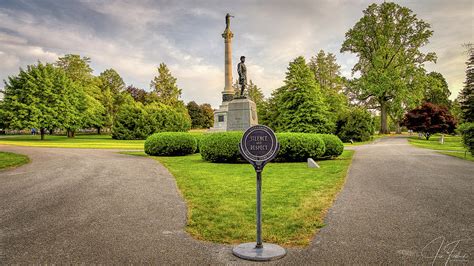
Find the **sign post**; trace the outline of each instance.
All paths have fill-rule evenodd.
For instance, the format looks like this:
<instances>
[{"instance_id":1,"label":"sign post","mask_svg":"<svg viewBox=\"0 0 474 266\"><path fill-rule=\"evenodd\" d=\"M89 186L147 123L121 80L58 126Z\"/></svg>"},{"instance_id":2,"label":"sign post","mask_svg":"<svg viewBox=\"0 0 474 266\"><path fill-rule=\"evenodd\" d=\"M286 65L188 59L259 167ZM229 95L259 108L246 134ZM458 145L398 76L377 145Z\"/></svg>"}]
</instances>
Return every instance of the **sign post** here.
<instances>
[{"instance_id":1,"label":"sign post","mask_svg":"<svg viewBox=\"0 0 474 266\"><path fill-rule=\"evenodd\" d=\"M265 165L270 161L275 158L279 150L279 144L273 131L268 127L261 125L255 125L246 130L242 138L239 146L240 152L244 158L252 164L256 172L257 179L256 190L256 208L257 216L256 220L257 232L256 242L247 243L241 244L233 248L233 254L240 258L255 261L265 261L278 259L286 255L286 250L278 245L266 243L263 243L262 238L262 232L261 228L262 224L261 213L261 196L262 172Z\"/></svg>"}]
</instances>

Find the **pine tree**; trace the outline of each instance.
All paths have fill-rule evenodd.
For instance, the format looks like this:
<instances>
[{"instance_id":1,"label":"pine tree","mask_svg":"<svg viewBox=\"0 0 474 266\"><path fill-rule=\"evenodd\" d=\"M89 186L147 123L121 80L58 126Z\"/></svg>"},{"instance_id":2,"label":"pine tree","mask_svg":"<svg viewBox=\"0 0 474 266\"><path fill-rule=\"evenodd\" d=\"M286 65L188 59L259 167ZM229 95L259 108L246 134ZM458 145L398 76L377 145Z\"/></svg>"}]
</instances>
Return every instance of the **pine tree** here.
<instances>
[{"instance_id":1,"label":"pine tree","mask_svg":"<svg viewBox=\"0 0 474 266\"><path fill-rule=\"evenodd\" d=\"M316 82L313 74L307 65L303 57L297 57L294 61L290 62L284 83L286 84L274 92L270 100L268 113L272 116L266 119L269 125L278 131L302 132L323 133L329 133L333 131L335 125L329 118L328 107Z\"/></svg>"},{"instance_id":2,"label":"pine tree","mask_svg":"<svg viewBox=\"0 0 474 266\"><path fill-rule=\"evenodd\" d=\"M471 44L468 48L469 57L468 62L466 62L467 66L466 71L466 80L463 88L460 92L458 98L463 120L465 122L474 122L474 48Z\"/></svg>"},{"instance_id":3,"label":"pine tree","mask_svg":"<svg viewBox=\"0 0 474 266\"><path fill-rule=\"evenodd\" d=\"M158 76L155 76L150 85L151 88L158 97L159 102L171 106L176 106L184 105L179 99L181 95L181 89L178 88L176 84L176 78L172 76L171 72L165 64L161 63L157 69L158 71Z\"/></svg>"}]
</instances>

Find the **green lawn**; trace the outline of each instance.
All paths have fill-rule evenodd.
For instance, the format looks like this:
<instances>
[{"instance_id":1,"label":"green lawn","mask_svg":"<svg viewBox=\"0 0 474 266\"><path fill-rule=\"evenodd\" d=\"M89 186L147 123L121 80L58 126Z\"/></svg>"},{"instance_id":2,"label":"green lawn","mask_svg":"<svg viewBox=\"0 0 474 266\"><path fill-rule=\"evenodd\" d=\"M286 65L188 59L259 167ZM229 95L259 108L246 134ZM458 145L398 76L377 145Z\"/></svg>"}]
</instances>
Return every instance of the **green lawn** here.
<instances>
[{"instance_id":1,"label":"green lawn","mask_svg":"<svg viewBox=\"0 0 474 266\"><path fill-rule=\"evenodd\" d=\"M3 169L8 167L12 167L19 166L25 164L29 162L29 158L27 156L19 154L7 152L4 152L0 151L0 169Z\"/></svg>"},{"instance_id":2,"label":"green lawn","mask_svg":"<svg viewBox=\"0 0 474 266\"><path fill-rule=\"evenodd\" d=\"M104 149L118 149L139 150L143 150L144 146L144 140L118 140L112 139L110 135L78 135L74 138L67 138L66 136L46 135L44 141L40 140L40 136L24 135L10 135L6 136L0 136L0 144L17 145L21 146L44 147L71 148L81 148Z\"/></svg>"},{"instance_id":3,"label":"green lawn","mask_svg":"<svg viewBox=\"0 0 474 266\"><path fill-rule=\"evenodd\" d=\"M437 134L432 136L429 140L424 139L420 139L416 136L411 137L408 139L409 143L413 145L418 147L436 150L443 154L444 154L472 161L474 161L474 157L468 152L466 154L466 150L462 143L461 136L455 136L445 135L444 139L445 143L443 144L439 143L439 139L441 138L441 135Z\"/></svg>"},{"instance_id":4,"label":"green lawn","mask_svg":"<svg viewBox=\"0 0 474 266\"><path fill-rule=\"evenodd\" d=\"M197 239L221 243L237 243L255 241L255 191L256 183L255 172L250 164L220 164L210 163L202 160L200 154L178 157L153 157L167 167L175 177L179 188L187 203L188 209L188 218L187 231ZM318 229L324 226L323 220L327 210L332 204L337 194L342 188L354 151L345 151L338 159L319 161L321 168L317 169L308 168L306 163L271 163L265 167L263 174L262 197L263 215L263 241L289 246L301 246L308 245ZM137 155L144 155L144 153L127 153Z\"/></svg>"}]
</instances>

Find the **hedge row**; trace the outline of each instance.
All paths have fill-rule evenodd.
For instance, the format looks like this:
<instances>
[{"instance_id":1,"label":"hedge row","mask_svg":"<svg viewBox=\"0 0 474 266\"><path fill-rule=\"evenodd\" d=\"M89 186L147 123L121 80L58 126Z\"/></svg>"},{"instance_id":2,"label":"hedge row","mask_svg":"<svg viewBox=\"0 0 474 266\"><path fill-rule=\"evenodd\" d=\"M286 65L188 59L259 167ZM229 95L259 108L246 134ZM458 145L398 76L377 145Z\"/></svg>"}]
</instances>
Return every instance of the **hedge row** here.
<instances>
[{"instance_id":1,"label":"hedge row","mask_svg":"<svg viewBox=\"0 0 474 266\"><path fill-rule=\"evenodd\" d=\"M307 158L319 159L336 157L342 154L343 150L343 143L337 136L325 134L295 133L277 133L276 135L280 145L280 150L275 160L279 162L302 162L307 160ZM242 132L223 132L203 135L200 142L200 152L203 159L212 162L237 162L245 160L241 157L238 146L243 134Z\"/></svg>"},{"instance_id":2,"label":"hedge row","mask_svg":"<svg viewBox=\"0 0 474 266\"><path fill-rule=\"evenodd\" d=\"M188 133L180 132L165 132L161 133L156 133L148 137L145 142L144 147L145 153L150 155L161 156L177 156L191 154L195 152L197 148L197 142L195 137Z\"/></svg>"},{"instance_id":3,"label":"hedge row","mask_svg":"<svg viewBox=\"0 0 474 266\"><path fill-rule=\"evenodd\" d=\"M199 151L203 159L207 161L221 163L229 163L245 161L240 154L238 146L243 134L242 132L223 132L199 135L180 132L166 132L164 133L156 133L147 138L145 142L145 152L150 155L182 155L191 154ZM277 133L277 138L280 144L280 150L275 160L278 162L302 162L307 160L307 158L319 159L336 157L342 154L343 150L343 143L337 136L326 134L294 133Z\"/></svg>"}]
</instances>

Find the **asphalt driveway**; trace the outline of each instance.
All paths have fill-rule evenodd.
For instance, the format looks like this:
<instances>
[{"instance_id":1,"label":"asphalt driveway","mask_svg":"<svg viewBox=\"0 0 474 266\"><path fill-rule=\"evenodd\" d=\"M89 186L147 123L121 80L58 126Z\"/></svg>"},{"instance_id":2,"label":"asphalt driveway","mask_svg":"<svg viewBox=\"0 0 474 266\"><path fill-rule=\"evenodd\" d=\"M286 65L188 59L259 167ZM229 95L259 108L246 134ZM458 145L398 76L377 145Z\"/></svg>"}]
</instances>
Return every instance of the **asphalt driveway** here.
<instances>
[{"instance_id":1,"label":"asphalt driveway","mask_svg":"<svg viewBox=\"0 0 474 266\"><path fill-rule=\"evenodd\" d=\"M32 160L30 164L13 169L0 171L0 264L25 263L96 263L119 264L142 263L165 264L235 264L248 263L232 256L231 247L194 240L184 232L186 220L186 207L177 189L174 179L163 166L148 158L125 155L108 150L62 149L0 146L0 150L28 154ZM377 143L358 147L345 185L325 219L326 226L318 233L311 245L304 249L290 249L286 257L270 264L369 264L391 263L395 264L445 262L468 264L474 262L474 163L410 146L404 138L386 138Z\"/></svg>"}]
</instances>

